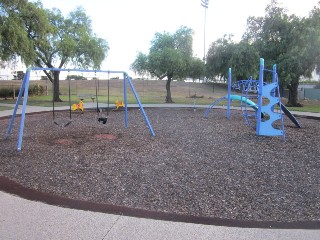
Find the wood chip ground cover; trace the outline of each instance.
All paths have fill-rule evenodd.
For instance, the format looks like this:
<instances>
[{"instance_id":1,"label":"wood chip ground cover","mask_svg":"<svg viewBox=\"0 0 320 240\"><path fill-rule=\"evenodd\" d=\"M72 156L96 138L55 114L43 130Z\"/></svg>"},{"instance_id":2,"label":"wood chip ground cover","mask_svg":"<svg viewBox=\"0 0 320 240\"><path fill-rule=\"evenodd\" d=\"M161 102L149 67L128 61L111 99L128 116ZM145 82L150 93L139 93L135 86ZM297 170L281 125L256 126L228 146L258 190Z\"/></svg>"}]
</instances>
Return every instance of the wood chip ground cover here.
<instances>
[{"instance_id":1,"label":"wood chip ground cover","mask_svg":"<svg viewBox=\"0 0 320 240\"><path fill-rule=\"evenodd\" d=\"M105 114L86 111L82 113L73 113L72 122L67 128L53 124L51 112L27 116L25 126L22 152L17 152L16 147L19 118L16 119L12 134L8 140L1 138L0 167L0 175L5 176L27 187L69 198L163 212L244 220L271 221L293 221L320 220L320 145L320 134L319 121L303 118L298 119L303 128L296 129L289 119L285 118L286 143L279 137L266 137L256 136L254 127L247 127L239 111L233 111L231 121L226 119L224 110L213 110L207 119L203 117L205 110L150 108L146 112L157 136L151 137L140 110L135 109L129 110L129 128L124 128L124 112L109 112L107 125L97 122L98 117ZM68 112L58 112L55 119L62 125L68 121ZM0 119L0 133L4 136L9 120Z\"/></svg>"}]
</instances>

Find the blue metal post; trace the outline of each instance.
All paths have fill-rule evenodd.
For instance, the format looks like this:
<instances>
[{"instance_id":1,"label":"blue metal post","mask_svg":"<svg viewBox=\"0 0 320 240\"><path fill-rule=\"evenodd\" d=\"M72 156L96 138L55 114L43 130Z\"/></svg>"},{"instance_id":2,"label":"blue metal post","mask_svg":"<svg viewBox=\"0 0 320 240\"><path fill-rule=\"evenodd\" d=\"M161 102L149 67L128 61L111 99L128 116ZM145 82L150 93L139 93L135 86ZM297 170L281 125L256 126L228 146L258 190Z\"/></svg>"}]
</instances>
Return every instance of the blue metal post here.
<instances>
[{"instance_id":1,"label":"blue metal post","mask_svg":"<svg viewBox=\"0 0 320 240\"><path fill-rule=\"evenodd\" d=\"M232 73L231 68L229 68L228 73L228 89L227 104L227 118L230 119L231 115L230 107L231 103L231 97L230 99L231 93L231 87L232 77Z\"/></svg>"},{"instance_id":2,"label":"blue metal post","mask_svg":"<svg viewBox=\"0 0 320 240\"><path fill-rule=\"evenodd\" d=\"M149 129L153 137L154 135L155 137L155 134L151 125L146 114L139 98L136 92L130 77L127 77L128 81L133 92L137 102L143 115Z\"/></svg>"},{"instance_id":3,"label":"blue metal post","mask_svg":"<svg viewBox=\"0 0 320 240\"><path fill-rule=\"evenodd\" d=\"M273 71L272 78L272 82L275 83L277 82L277 67L275 63L273 66L273 70L272 73ZM274 89L273 93L274 95L275 94L275 90ZM275 95L272 96L274 97Z\"/></svg>"},{"instance_id":4,"label":"blue metal post","mask_svg":"<svg viewBox=\"0 0 320 240\"><path fill-rule=\"evenodd\" d=\"M128 114L127 99L127 94L126 81L128 76L124 73L123 75L124 81L123 80L124 86L123 84L124 93L124 97L125 111L124 118L125 126L127 129L128 125Z\"/></svg>"},{"instance_id":5,"label":"blue metal post","mask_svg":"<svg viewBox=\"0 0 320 240\"><path fill-rule=\"evenodd\" d=\"M26 82L24 88L24 96L22 109L22 113L20 122L20 126L18 140L17 150L20 151L21 151L22 146L22 142L24 126L25 118L26 108L28 97L29 82L30 76L30 70L29 68L26 72Z\"/></svg>"},{"instance_id":6,"label":"blue metal post","mask_svg":"<svg viewBox=\"0 0 320 240\"><path fill-rule=\"evenodd\" d=\"M279 90L279 87L277 81L277 69L276 64L273 65L272 76L272 83L277 83L278 88ZM273 89L271 93L271 95L272 97L276 97L276 89ZM274 113L274 106L272 106L271 109Z\"/></svg>"},{"instance_id":7,"label":"blue metal post","mask_svg":"<svg viewBox=\"0 0 320 240\"><path fill-rule=\"evenodd\" d=\"M275 83L276 83L277 87L278 100L278 104L280 108L280 112L281 116L283 116L282 109L282 105L280 93L278 77L277 72L277 67L275 63L273 66L273 71L272 82ZM282 131L283 141L287 140L285 138L284 120L283 117L281 117ZM273 89L272 96L275 97L276 93L276 89ZM272 111L274 111L274 105L272 108Z\"/></svg>"},{"instance_id":8,"label":"blue metal post","mask_svg":"<svg viewBox=\"0 0 320 240\"><path fill-rule=\"evenodd\" d=\"M258 136L260 131L261 117L261 108L263 103L262 102L262 89L263 85L264 71L264 59L262 58L260 58L260 62L259 77L259 84L258 99L258 103L257 120L256 129L256 133Z\"/></svg>"},{"instance_id":9,"label":"blue metal post","mask_svg":"<svg viewBox=\"0 0 320 240\"><path fill-rule=\"evenodd\" d=\"M16 102L9 124L5 137L5 139L7 139L11 133L12 132L12 128L14 121L19 105L25 85L27 79L27 75L26 73L24 77L21 85L20 88Z\"/></svg>"}]
</instances>

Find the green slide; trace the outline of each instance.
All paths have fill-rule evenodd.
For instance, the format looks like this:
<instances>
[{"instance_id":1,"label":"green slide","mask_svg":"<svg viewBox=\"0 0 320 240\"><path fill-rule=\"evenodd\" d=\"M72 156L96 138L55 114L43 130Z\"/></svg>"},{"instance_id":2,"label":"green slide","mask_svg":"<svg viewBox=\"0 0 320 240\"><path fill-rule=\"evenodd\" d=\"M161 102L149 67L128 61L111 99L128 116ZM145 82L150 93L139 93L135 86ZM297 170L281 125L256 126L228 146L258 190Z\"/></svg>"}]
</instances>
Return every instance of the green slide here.
<instances>
[{"instance_id":1,"label":"green slide","mask_svg":"<svg viewBox=\"0 0 320 240\"><path fill-rule=\"evenodd\" d=\"M244 102L254 109L254 110L258 110L258 108L257 104L252 101L251 100L246 98L247 97L243 97L239 95L230 95L230 99L232 100L236 100ZM228 96L225 96L226 100Z\"/></svg>"},{"instance_id":2,"label":"green slide","mask_svg":"<svg viewBox=\"0 0 320 240\"><path fill-rule=\"evenodd\" d=\"M254 109L254 110L258 110L258 108L257 104L250 100L244 97L242 97L238 95L230 95L230 99L232 100L236 100L244 102ZM288 117L296 126L296 127L301 128L301 126L297 120L289 110L282 104L281 105L281 109ZM227 96L224 97L227 98Z\"/></svg>"}]
</instances>

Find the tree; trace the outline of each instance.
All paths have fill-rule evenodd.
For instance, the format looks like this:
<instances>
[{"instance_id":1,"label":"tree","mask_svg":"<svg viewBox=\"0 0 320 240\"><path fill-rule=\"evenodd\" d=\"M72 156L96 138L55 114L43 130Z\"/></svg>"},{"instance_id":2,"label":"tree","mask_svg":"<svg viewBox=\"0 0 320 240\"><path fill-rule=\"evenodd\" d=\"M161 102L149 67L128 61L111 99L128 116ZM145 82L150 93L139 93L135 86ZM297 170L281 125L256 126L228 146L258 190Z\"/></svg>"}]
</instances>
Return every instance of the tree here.
<instances>
[{"instance_id":1,"label":"tree","mask_svg":"<svg viewBox=\"0 0 320 240\"><path fill-rule=\"evenodd\" d=\"M38 32L38 34L43 35L48 31L50 26L46 18L45 12L40 9L34 4L30 3L26 0L2 0L0 3L0 19L1 25L0 32L1 30L0 39L1 43L0 48L0 56L2 60L9 61L16 58L19 55L27 65L31 64L35 58L35 53L33 49L32 41L30 41L30 36L31 38L33 32Z\"/></svg>"},{"instance_id":2,"label":"tree","mask_svg":"<svg viewBox=\"0 0 320 240\"><path fill-rule=\"evenodd\" d=\"M200 79L206 76L206 68L205 63L200 59L195 57L191 59L189 70L189 74L188 74L193 80L194 81L196 79Z\"/></svg>"},{"instance_id":3,"label":"tree","mask_svg":"<svg viewBox=\"0 0 320 240\"><path fill-rule=\"evenodd\" d=\"M310 76L310 74L319 63L319 26L319 21L315 20L319 17L319 6L314 8L310 18L299 18L294 15L287 15L285 9L280 6L276 0L272 0L270 5L266 7L266 14L264 18L260 18L250 17L247 22L247 31L244 35L244 39L254 44L257 48L261 56L268 60L268 62L277 63L278 75L281 88L287 87L289 90L288 106L301 106L298 102L298 90L299 80L301 76Z\"/></svg>"},{"instance_id":4,"label":"tree","mask_svg":"<svg viewBox=\"0 0 320 240\"><path fill-rule=\"evenodd\" d=\"M304 62L306 62L305 67L305 72L304 77L311 77L313 71L316 70L320 74L320 37L319 39L320 33L320 2L318 2L318 5L314 7L310 14L308 18L303 18L301 26L305 32L305 35L300 37L300 43L298 47L297 45L297 50L299 50L299 46L304 45L306 53L300 57L304 57Z\"/></svg>"},{"instance_id":5,"label":"tree","mask_svg":"<svg viewBox=\"0 0 320 240\"><path fill-rule=\"evenodd\" d=\"M132 70L141 75L149 74L153 77L156 77L161 80L162 79L167 78L166 87L166 95L165 102L172 103L172 99L170 87L171 81L175 78L181 79L188 76L190 64L192 59L192 45L193 37L192 39L193 30L187 27L182 26L173 34L165 32L163 33L156 33L151 43L148 55L139 52L135 60L131 66Z\"/></svg>"},{"instance_id":6,"label":"tree","mask_svg":"<svg viewBox=\"0 0 320 240\"><path fill-rule=\"evenodd\" d=\"M207 73L207 77L211 79L217 78L226 80L229 66L230 68L229 61L231 58L234 44L232 40L232 36L227 36L225 35L224 37L219 39L211 44L208 50L206 61Z\"/></svg>"},{"instance_id":7,"label":"tree","mask_svg":"<svg viewBox=\"0 0 320 240\"><path fill-rule=\"evenodd\" d=\"M233 43L231 36L225 37L218 40L211 45L208 51L207 58L207 63L208 75L211 79L217 76L220 78L227 79L228 72L227 70L230 66L232 69L232 75L234 79L238 80L242 80L247 79L251 76L257 76L258 67L256 63L259 58L259 54L257 50L253 45L248 42L244 40L237 43Z\"/></svg>"},{"instance_id":8,"label":"tree","mask_svg":"<svg viewBox=\"0 0 320 240\"><path fill-rule=\"evenodd\" d=\"M250 44L243 40L233 46L233 51L231 57L229 61L229 65L232 69L232 75L235 76L236 80L245 80L252 76L253 78L258 77L258 70L259 70L258 66L259 54L257 50L254 45Z\"/></svg>"},{"instance_id":9,"label":"tree","mask_svg":"<svg viewBox=\"0 0 320 240\"><path fill-rule=\"evenodd\" d=\"M17 54L27 64L33 64L38 67L57 68L61 68L67 64L71 64L80 68L90 68L99 69L102 62L104 60L109 49L107 42L92 33L91 20L85 13L84 9L80 7L73 11L66 17L61 14L60 10L56 9L51 10L43 9L41 2L32 3L25 0L15 0L13 1L3 0L0 6L1 12L1 19L4 24L4 29L1 33L1 39L6 41L6 47L2 42L1 57L6 59ZM44 71L46 75L53 84L54 91L53 98L54 101L61 101L59 94L59 81L60 71Z\"/></svg>"}]
</instances>

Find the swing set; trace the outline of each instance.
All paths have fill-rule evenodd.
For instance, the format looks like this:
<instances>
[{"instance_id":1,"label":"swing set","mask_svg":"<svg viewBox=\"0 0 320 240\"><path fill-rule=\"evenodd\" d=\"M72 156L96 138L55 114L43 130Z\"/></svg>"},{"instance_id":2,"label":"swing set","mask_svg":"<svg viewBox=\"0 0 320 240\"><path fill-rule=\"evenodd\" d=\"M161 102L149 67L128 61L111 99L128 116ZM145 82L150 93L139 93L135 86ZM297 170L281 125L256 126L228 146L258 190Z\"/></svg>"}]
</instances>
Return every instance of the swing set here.
<instances>
[{"instance_id":1,"label":"swing set","mask_svg":"<svg viewBox=\"0 0 320 240\"><path fill-rule=\"evenodd\" d=\"M101 116L100 113L103 109L99 107L99 101L98 97L99 93L99 81L96 77L96 109L98 117L98 121L106 125L108 117L110 108L109 107L109 99L110 101L109 92L109 74L112 73L119 74L123 74L123 96L124 100L123 104L124 110L124 124L125 128L128 128L128 117L127 94L127 82L131 89L138 104L142 114L151 134L151 136L155 136L154 131L145 112L142 104L134 87L131 76L130 78L127 73L123 71L97 70L66 69L54 68L41 68L35 67L33 68L28 68L24 77L21 84L20 89L12 115L9 124L5 137L7 140L12 131L13 125L21 99L23 96L22 110L19 130L18 137L17 150L21 152L22 146L23 134L25 119L28 96L28 92L30 76L31 71L68 71L68 73L72 71L81 72L108 73L107 90L107 107L106 116ZM57 125L66 127L72 123L72 109L79 109L83 112L83 99L80 99L79 104L71 105L71 80L70 78L68 83L69 107L69 119L67 123L61 125L57 121L55 113L55 105L53 100L53 122Z\"/></svg>"},{"instance_id":2,"label":"swing set","mask_svg":"<svg viewBox=\"0 0 320 240\"><path fill-rule=\"evenodd\" d=\"M107 86L107 108L106 113L107 111L107 116L100 116L99 113L103 111L103 109L99 107L99 103L100 87L98 78L96 76L96 71L95 74L95 96L91 95L90 96L90 97L94 103L94 99L96 99L96 105L97 103L96 109L98 116L97 118L99 122L101 122L104 124L108 123L107 122L110 110L110 90L109 92L110 86L109 82L110 80L110 71L108 71ZM69 104L71 107L69 112L70 112L70 120L64 125L62 126L66 127L72 122L71 111L75 111L80 110L82 113L84 110L84 96L78 96L80 100L78 104L76 103L72 104L72 107L71 104L71 83L70 85L71 78L67 77L67 78L69 82L68 87L69 85ZM115 102L115 106L118 110L120 107L124 107L124 102L117 99ZM55 115L54 100L53 102L53 121L56 125L60 125L56 122Z\"/></svg>"},{"instance_id":3,"label":"swing set","mask_svg":"<svg viewBox=\"0 0 320 240\"><path fill-rule=\"evenodd\" d=\"M68 91L69 111L69 119L67 123L63 124L59 124L57 118L56 120L55 107L55 103L53 99L52 98L53 114L53 123L59 126L66 127L72 123L72 112L79 110L82 112L84 111L84 99L86 95L78 95L80 101L77 103L71 104L71 77L69 77L70 71L69 69L68 72L68 78L67 76L68 84ZM96 77L96 71L95 74L95 96L91 95L90 96L90 97L94 103L94 99L96 99L97 107L96 105L96 110L98 114L98 118L97 116L98 121L104 123L102 124L106 124L109 113L109 89L110 71L108 71L108 77L107 82L108 82L107 86L108 92L107 91L108 99L107 112L107 116L100 116L99 114L102 110L103 109L99 107L99 98L98 98L100 91L99 81ZM77 85L77 81L76 84L76 89L78 88ZM83 76L83 72L82 70L82 74Z\"/></svg>"}]
</instances>

